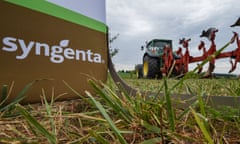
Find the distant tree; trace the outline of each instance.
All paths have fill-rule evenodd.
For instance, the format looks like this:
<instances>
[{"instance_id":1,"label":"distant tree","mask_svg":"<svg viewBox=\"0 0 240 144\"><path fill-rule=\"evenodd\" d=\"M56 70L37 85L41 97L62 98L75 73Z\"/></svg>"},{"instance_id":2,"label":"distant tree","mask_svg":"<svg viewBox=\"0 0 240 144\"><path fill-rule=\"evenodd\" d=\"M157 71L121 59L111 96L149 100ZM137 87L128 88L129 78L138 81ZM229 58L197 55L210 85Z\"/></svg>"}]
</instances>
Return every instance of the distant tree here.
<instances>
[{"instance_id":1,"label":"distant tree","mask_svg":"<svg viewBox=\"0 0 240 144\"><path fill-rule=\"evenodd\" d=\"M109 42L110 56L112 57L116 55L119 51L119 49L117 48L112 48L112 43L117 39L120 34L118 32L118 34L112 37L110 35Z\"/></svg>"}]
</instances>

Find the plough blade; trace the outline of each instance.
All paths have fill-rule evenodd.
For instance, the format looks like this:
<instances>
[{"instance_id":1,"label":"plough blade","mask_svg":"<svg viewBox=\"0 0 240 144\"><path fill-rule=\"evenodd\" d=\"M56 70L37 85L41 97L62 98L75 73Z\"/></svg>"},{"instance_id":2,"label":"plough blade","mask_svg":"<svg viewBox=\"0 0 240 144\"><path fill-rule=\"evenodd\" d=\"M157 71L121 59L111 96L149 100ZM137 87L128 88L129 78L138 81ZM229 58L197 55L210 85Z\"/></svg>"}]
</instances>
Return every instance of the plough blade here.
<instances>
[{"instance_id":1,"label":"plough blade","mask_svg":"<svg viewBox=\"0 0 240 144\"><path fill-rule=\"evenodd\" d=\"M209 66L207 71L204 75L203 78L207 78L212 77L212 72L214 71L215 67L215 65L211 63L209 63Z\"/></svg>"},{"instance_id":2,"label":"plough blade","mask_svg":"<svg viewBox=\"0 0 240 144\"><path fill-rule=\"evenodd\" d=\"M240 16L237 21L232 25L231 26L231 27L240 26Z\"/></svg>"},{"instance_id":3,"label":"plough blade","mask_svg":"<svg viewBox=\"0 0 240 144\"><path fill-rule=\"evenodd\" d=\"M188 72L188 65L191 63L199 62L203 61L202 62L201 64L197 64L197 69L195 69L195 73L198 69L197 73L201 73L203 68L203 64L209 63L208 69L207 70L203 77L204 78L206 78L211 77L213 72L215 68L215 61L216 59L227 58L235 59L230 61L231 67L229 71L229 73L233 72L237 67L237 63L240 62L240 42L238 34L239 33L233 32L234 35L228 43L218 50L216 48L215 40L216 34L219 30L215 28L209 28L208 30L204 30L200 36L201 37L207 37L210 42L211 43L209 49L205 49L205 43L201 40L197 50L202 51L202 56L191 56L188 47L189 43L191 39L186 39L184 38L180 40L179 44L183 46L178 49L177 53L180 57L180 59L174 60L176 69L177 70L180 70L179 67L183 67L184 74ZM237 44L237 48L235 50L227 52L222 52L225 48L234 43L235 40ZM167 59L167 57L165 57L164 62L168 64L167 67L171 67L172 63L173 60ZM240 26L240 18L232 25L233 26ZM182 49L185 49L185 53L183 55ZM175 73L183 74L179 71ZM166 53L165 53L164 55L170 55Z\"/></svg>"}]
</instances>

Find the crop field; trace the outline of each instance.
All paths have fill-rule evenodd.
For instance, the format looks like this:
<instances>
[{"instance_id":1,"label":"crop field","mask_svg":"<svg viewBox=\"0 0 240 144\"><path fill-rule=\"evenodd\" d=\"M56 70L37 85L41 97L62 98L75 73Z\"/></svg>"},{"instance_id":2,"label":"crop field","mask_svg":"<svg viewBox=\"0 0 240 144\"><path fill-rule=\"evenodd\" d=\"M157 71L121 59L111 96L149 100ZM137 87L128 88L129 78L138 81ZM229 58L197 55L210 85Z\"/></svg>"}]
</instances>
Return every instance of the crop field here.
<instances>
[{"instance_id":1,"label":"crop field","mask_svg":"<svg viewBox=\"0 0 240 144\"><path fill-rule=\"evenodd\" d=\"M3 87L1 92L0 115L0 143L48 143L77 144L75 143L106 144L110 143L117 144L152 144L156 143L165 144L171 143L178 144L201 144L205 143L214 144L240 144L240 109L230 107L222 106L217 109L207 106L202 96L240 96L240 80L237 78L229 78L207 79L192 78L182 79L166 78L159 80L136 79L134 73L121 73L122 78L130 85L140 91L149 91L157 94L151 97L140 93L134 96L127 94L124 89L118 89L110 77L106 84L93 80L89 80L89 84L95 89L96 94L86 93L86 95L75 94L79 96L79 100L57 102L54 98L49 103L45 99L45 94L42 95L42 103L29 105L22 105L18 103L24 95L24 92L29 90L27 85L17 99L8 105L4 105L3 101L6 99L9 92L6 87ZM173 93L184 94L189 94L198 98L191 105L185 108L178 108L173 105L171 97ZM158 97L157 93L163 93L165 97Z\"/></svg>"}]
</instances>

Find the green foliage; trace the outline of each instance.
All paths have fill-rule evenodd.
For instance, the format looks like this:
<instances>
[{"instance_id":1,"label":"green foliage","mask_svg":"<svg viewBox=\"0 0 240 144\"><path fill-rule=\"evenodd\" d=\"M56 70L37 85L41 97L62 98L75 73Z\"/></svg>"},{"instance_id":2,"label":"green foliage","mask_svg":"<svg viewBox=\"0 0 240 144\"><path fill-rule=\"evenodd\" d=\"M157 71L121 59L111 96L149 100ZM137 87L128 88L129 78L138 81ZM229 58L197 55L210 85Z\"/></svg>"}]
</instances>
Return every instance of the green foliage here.
<instances>
[{"instance_id":1,"label":"green foliage","mask_svg":"<svg viewBox=\"0 0 240 144\"><path fill-rule=\"evenodd\" d=\"M231 142L225 135L234 129L235 134L240 133L239 116L239 109L234 109L230 107L223 107L216 109L207 106L202 96L208 93L212 90L216 93L217 89L224 93L222 90L226 84L234 89L240 84L237 80L225 80L227 79L207 80L192 79L178 80L165 78L161 81L153 80L139 80L133 79L127 82L138 87L147 89L159 89L151 96L139 93L135 96L129 95L122 89L117 89L111 81L106 84L92 80L88 81L96 92L96 96L87 92L87 97L81 95L69 85L65 83L73 92L81 98L80 108L74 110L81 110L77 113L66 111L57 111L54 107L58 106L53 95L51 100L47 102L44 90L42 91L43 107L41 114L37 110L37 116L33 108L19 105L16 102L0 112L5 113L11 109L15 108L15 113L18 112L18 116L22 115L27 124L23 127L29 127L27 131L32 132L35 138L26 136L28 135L12 127L12 131L20 137L13 139L4 139L10 141L18 141L30 143L39 142L44 136L49 143L63 142L62 137L70 143L112 143L116 142L123 143L166 143L171 142L178 143L183 142L195 143L193 142L206 143L223 143L223 141ZM182 110L175 107L176 102L171 97L172 93L178 92L183 93L183 92L194 95L196 100L189 108ZM5 85L2 90L2 97L6 97L12 89L8 90ZM23 96L33 83L31 83L24 88L20 95ZM164 97L158 96L157 92L164 93ZM222 127L218 127L220 122L223 122ZM4 141L0 137L0 142ZM238 138L238 135L232 136Z\"/></svg>"},{"instance_id":2,"label":"green foliage","mask_svg":"<svg viewBox=\"0 0 240 144\"><path fill-rule=\"evenodd\" d=\"M192 114L193 112L193 115L197 123L200 128L200 130L201 130L203 134L205 139L206 139L209 144L214 144L214 143L210 135L210 133L207 128L204 121L207 119L208 118L206 118L200 114L196 113L195 110L194 110L191 108L190 107ZM199 118L201 117L204 119Z\"/></svg>"},{"instance_id":3,"label":"green foliage","mask_svg":"<svg viewBox=\"0 0 240 144\"><path fill-rule=\"evenodd\" d=\"M110 117L107 113L103 106L97 101L95 99L90 93L86 92L87 94L95 105L99 110L105 119L106 119L114 133L115 133L118 139L121 144L127 144L127 143L123 137L121 133L114 123Z\"/></svg>"},{"instance_id":4,"label":"green foliage","mask_svg":"<svg viewBox=\"0 0 240 144\"><path fill-rule=\"evenodd\" d=\"M7 101L9 96L10 96L12 88L13 88L14 82L11 86L9 92L7 88L9 87L7 85L3 85L2 91L2 95L0 97L0 112L3 112L11 109L18 103L23 100L26 96L25 94L36 81L34 81L30 83L24 87L21 91L10 103L6 104Z\"/></svg>"},{"instance_id":5,"label":"green foliage","mask_svg":"<svg viewBox=\"0 0 240 144\"><path fill-rule=\"evenodd\" d=\"M26 109L19 105L17 105L17 109L21 114L28 122L29 123L31 128L35 128L31 130L34 131L36 131L40 133L47 138L48 141L52 144L56 144L56 137L52 134L46 129L33 117L31 115Z\"/></svg>"},{"instance_id":6,"label":"green foliage","mask_svg":"<svg viewBox=\"0 0 240 144\"><path fill-rule=\"evenodd\" d=\"M166 98L166 107L168 114L168 118L170 122L170 125L172 132L175 132L175 115L172 105L172 101L170 96L170 92L172 91L169 91L166 78L164 76L164 85L165 89L163 90L165 90L164 94Z\"/></svg>"},{"instance_id":7,"label":"green foliage","mask_svg":"<svg viewBox=\"0 0 240 144\"><path fill-rule=\"evenodd\" d=\"M214 119L222 119L226 121L236 121L234 122L239 123L240 121L240 108L234 108L227 106L222 106L217 109L217 110L210 107L207 108L207 110L209 113L209 117L212 117Z\"/></svg>"}]
</instances>

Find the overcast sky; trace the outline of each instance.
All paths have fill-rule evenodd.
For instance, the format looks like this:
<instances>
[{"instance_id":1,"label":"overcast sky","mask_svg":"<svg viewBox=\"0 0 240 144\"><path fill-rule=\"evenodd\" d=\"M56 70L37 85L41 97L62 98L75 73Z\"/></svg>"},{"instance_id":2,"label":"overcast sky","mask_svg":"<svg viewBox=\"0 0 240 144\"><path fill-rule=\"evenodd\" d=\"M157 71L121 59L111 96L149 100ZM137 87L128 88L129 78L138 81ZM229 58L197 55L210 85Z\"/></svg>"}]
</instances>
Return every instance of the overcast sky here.
<instances>
[{"instance_id":1,"label":"overcast sky","mask_svg":"<svg viewBox=\"0 0 240 144\"><path fill-rule=\"evenodd\" d=\"M240 0L162 0L113 0L106 0L107 16L107 24L110 28L110 32L112 36L120 34L118 38L112 45L113 48L119 48L119 53L113 57L113 61L117 70L133 70L136 63L137 64L142 63L143 51L139 48L146 43L145 42L154 38L165 39L169 39L173 40L173 50L177 50L179 46L178 43L180 38L191 38L190 46L190 55L199 56L202 54L196 49L201 39L207 44L207 49L209 46L209 41L204 38L200 38L199 36L203 30L206 30L210 27L215 27L219 29L216 38L216 44L218 49L229 41L232 36L232 31L237 31L240 35L240 27L231 28L230 25L234 23L240 16ZM216 65L215 72L227 73L230 68L229 58L221 60L217 60ZM226 51L232 51L236 46L236 42L233 45L226 49ZM233 72L236 74L240 74L240 62L237 69ZM193 67L194 65L189 66Z\"/></svg>"}]
</instances>

